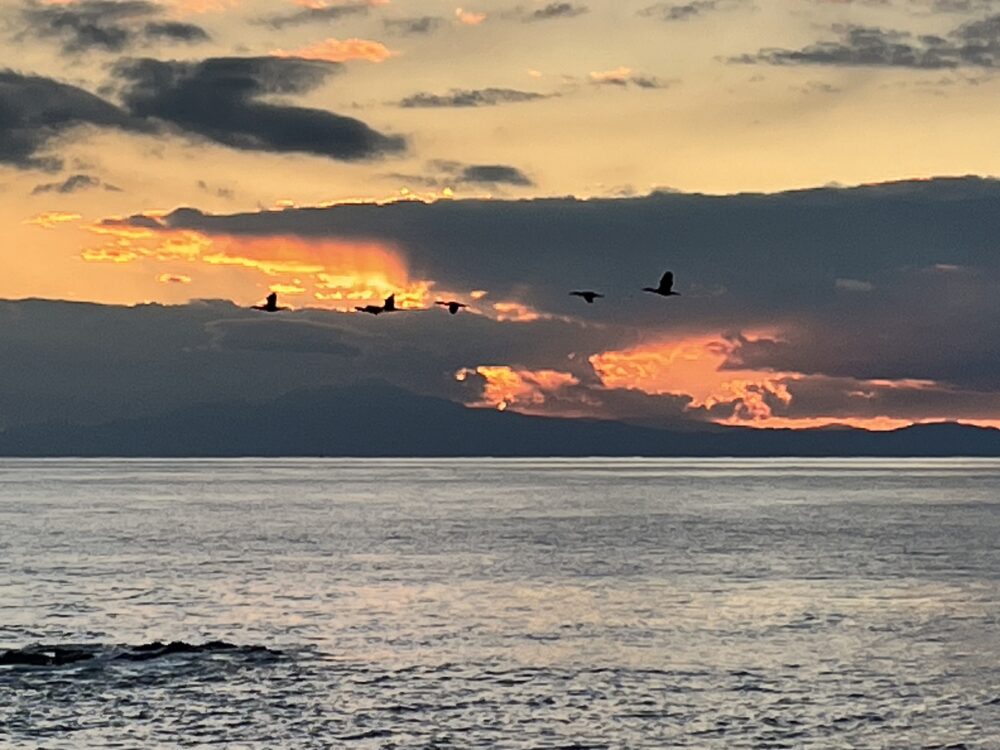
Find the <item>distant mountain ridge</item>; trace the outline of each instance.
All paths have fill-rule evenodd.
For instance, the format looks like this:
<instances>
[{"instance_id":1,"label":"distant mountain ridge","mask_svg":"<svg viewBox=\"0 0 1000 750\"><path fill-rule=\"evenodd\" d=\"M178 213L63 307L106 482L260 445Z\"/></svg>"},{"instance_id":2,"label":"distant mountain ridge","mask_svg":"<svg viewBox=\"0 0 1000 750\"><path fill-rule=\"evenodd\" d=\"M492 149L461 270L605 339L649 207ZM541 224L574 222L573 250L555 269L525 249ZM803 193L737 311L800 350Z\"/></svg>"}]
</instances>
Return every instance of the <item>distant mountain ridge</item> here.
<instances>
[{"instance_id":1,"label":"distant mountain ridge","mask_svg":"<svg viewBox=\"0 0 1000 750\"><path fill-rule=\"evenodd\" d=\"M267 403L223 402L180 409L166 414L91 425L48 423L12 428L0 434L0 456L11 457L315 457L530 457L631 456L672 457L869 456L873 457L1000 456L1000 431L951 423L918 425L886 433L853 429L765 430L733 427L691 432L640 427L617 422L539 417L467 407L446 400L417 395L381 382L367 382L344 387L296 390Z\"/></svg>"}]
</instances>

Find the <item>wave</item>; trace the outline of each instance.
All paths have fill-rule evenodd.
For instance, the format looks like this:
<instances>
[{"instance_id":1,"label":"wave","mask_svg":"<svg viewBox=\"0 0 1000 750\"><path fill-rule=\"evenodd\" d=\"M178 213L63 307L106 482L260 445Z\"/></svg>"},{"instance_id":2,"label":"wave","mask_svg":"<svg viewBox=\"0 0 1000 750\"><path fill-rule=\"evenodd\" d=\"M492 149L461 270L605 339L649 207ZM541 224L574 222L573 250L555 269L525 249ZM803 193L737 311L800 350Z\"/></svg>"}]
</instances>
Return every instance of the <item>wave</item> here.
<instances>
[{"instance_id":1,"label":"wave","mask_svg":"<svg viewBox=\"0 0 1000 750\"><path fill-rule=\"evenodd\" d=\"M218 639L200 644L192 644L181 641L160 642L156 641L135 646L79 645L51 645L39 644L17 649L0 650L0 666L60 666L97 660L112 661L147 661L180 654L191 655L224 653L239 656L276 656L282 653L262 646L241 646Z\"/></svg>"}]
</instances>

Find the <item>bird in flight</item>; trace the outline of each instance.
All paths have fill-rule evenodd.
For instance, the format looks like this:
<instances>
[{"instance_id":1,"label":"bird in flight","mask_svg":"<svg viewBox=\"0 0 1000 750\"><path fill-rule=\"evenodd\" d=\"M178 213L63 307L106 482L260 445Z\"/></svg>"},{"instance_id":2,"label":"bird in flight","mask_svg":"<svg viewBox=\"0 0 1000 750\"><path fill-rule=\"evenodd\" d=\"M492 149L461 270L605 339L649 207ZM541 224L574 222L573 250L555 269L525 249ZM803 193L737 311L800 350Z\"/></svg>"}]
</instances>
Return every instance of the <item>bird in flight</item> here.
<instances>
[{"instance_id":1,"label":"bird in flight","mask_svg":"<svg viewBox=\"0 0 1000 750\"><path fill-rule=\"evenodd\" d=\"M584 290L580 290L576 291L571 291L569 296L577 296L582 298L589 304L593 304L595 299L604 297L604 295L594 291Z\"/></svg>"},{"instance_id":2,"label":"bird in flight","mask_svg":"<svg viewBox=\"0 0 1000 750\"><path fill-rule=\"evenodd\" d=\"M369 304L365 306L355 306L356 311L374 315L378 315L384 312L396 312L397 310L395 303L395 295L393 294L384 300L383 306Z\"/></svg>"},{"instance_id":3,"label":"bird in flight","mask_svg":"<svg viewBox=\"0 0 1000 750\"><path fill-rule=\"evenodd\" d=\"M437 305L443 306L448 308L449 313L453 315L458 313L460 309L468 307L466 304L455 301L435 301Z\"/></svg>"},{"instance_id":4,"label":"bird in flight","mask_svg":"<svg viewBox=\"0 0 1000 750\"><path fill-rule=\"evenodd\" d=\"M674 278L674 274L670 271L666 271L663 275L657 288L646 287L641 290L663 296L680 296L680 294L672 290Z\"/></svg>"},{"instance_id":5,"label":"bird in flight","mask_svg":"<svg viewBox=\"0 0 1000 750\"><path fill-rule=\"evenodd\" d=\"M277 293L271 292L266 298L266 303L263 305L255 305L251 307L254 309L269 312L274 312L291 309L289 307L281 306L282 307L277 306Z\"/></svg>"}]
</instances>

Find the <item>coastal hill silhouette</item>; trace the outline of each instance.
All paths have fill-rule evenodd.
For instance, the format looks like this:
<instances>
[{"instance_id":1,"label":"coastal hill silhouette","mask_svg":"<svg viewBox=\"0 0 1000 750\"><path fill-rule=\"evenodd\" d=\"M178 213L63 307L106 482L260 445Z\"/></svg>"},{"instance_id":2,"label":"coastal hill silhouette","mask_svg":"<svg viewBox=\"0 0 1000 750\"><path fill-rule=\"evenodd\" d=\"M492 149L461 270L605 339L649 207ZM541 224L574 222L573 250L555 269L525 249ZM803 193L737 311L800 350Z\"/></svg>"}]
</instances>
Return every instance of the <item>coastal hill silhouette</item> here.
<instances>
[{"instance_id":1,"label":"coastal hill silhouette","mask_svg":"<svg viewBox=\"0 0 1000 750\"><path fill-rule=\"evenodd\" d=\"M638 456L662 457L865 456L1000 456L1000 431L950 423L919 425L886 433L851 429L760 430L707 424L699 431L665 430L597 420L549 418L465 407L447 400L418 395L380 381L365 381L352 386L300 389L263 404L233 401L186 407L166 414L84 426L55 422L13 428L0 433L0 456L228 457L235 456L451 457Z\"/></svg>"}]
</instances>

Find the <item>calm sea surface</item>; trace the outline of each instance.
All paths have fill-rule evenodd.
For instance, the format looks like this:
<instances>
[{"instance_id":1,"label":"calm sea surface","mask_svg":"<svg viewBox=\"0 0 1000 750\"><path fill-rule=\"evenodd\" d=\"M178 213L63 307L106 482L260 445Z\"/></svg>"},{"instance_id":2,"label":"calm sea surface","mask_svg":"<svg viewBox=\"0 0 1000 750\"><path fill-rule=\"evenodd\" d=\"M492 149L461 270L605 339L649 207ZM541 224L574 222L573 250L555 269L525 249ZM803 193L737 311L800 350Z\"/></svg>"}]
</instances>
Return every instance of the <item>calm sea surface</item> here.
<instances>
[{"instance_id":1,"label":"calm sea surface","mask_svg":"<svg viewBox=\"0 0 1000 750\"><path fill-rule=\"evenodd\" d=\"M507 748L1000 748L1000 461L745 460L359 461L342 460L30 461L0 461L0 747Z\"/></svg>"}]
</instances>

